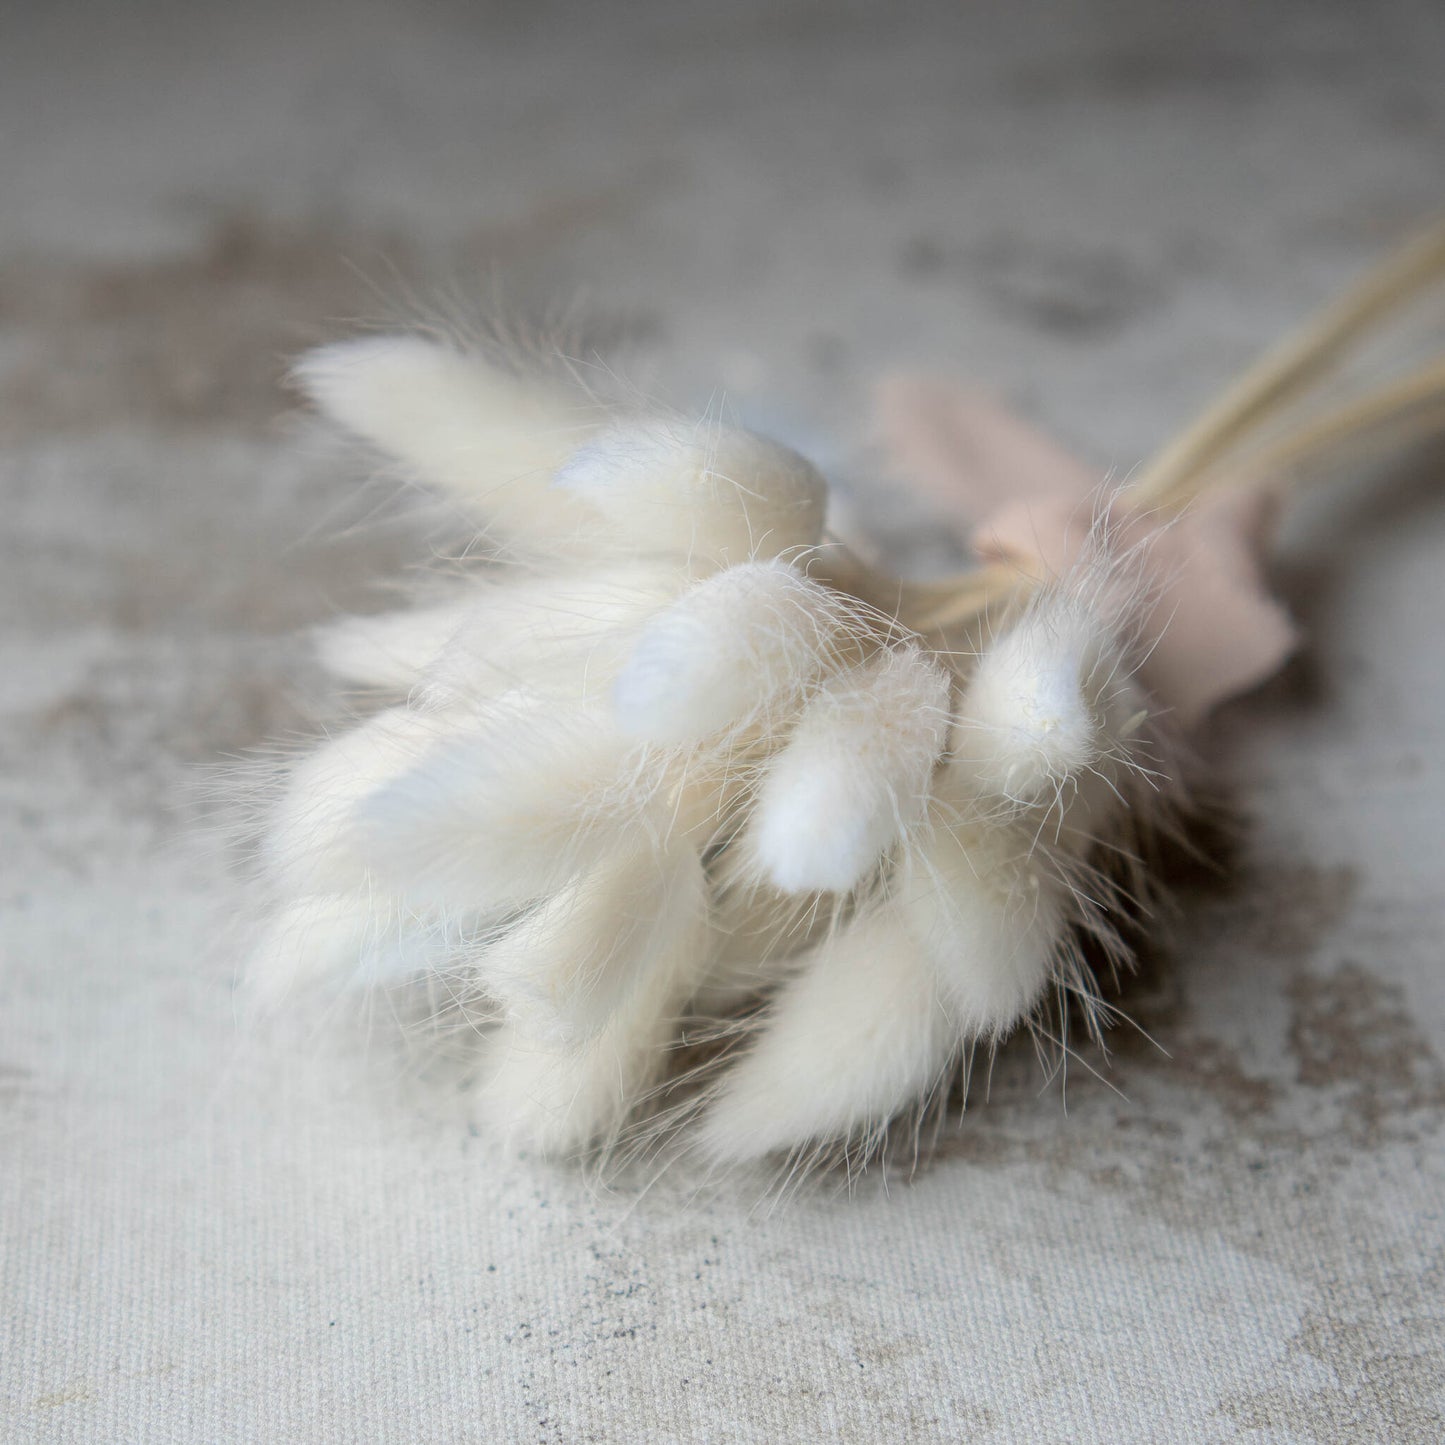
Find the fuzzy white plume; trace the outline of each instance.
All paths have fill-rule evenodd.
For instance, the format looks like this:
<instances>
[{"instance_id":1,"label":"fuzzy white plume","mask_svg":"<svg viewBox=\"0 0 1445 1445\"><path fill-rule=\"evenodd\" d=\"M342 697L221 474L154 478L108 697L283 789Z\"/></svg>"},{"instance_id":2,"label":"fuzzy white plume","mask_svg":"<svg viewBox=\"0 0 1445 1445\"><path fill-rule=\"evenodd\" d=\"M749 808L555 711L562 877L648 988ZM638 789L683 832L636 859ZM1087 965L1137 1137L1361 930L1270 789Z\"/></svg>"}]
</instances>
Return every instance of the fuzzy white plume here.
<instances>
[{"instance_id":1,"label":"fuzzy white plume","mask_svg":"<svg viewBox=\"0 0 1445 1445\"><path fill-rule=\"evenodd\" d=\"M930 779L947 740L950 681L943 669L911 646L879 653L870 663L826 680L805 707L785 747L769 762L747 840L758 866L776 887L787 893L818 891L846 892L861 883L923 814L928 800Z\"/></svg>"},{"instance_id":2,"label":"fuzzy white plume","mask_svg":"<svg viewBox=\"0 0 1445 1445\"><path fill-rule=\"evenodd\" d=\"M399 700L294 766L275 810L264 857L277 912L252 964L255 996L275 1000L324 979L374 985L430 972L489 1000L501 1022L487 1038L476 1110L489 1127L529 1147L560 1153L617 1143L670 1067L683 1016L748 1036L710 1078L699 1143L715 1162L879 1142L891 1121L944 1086L959 1055L1003 1039L1055 989L1089 993L1076 936L1083 931L1116 951L1114 859L1146 810L1152 729L1131 667L1129 580L1100 546L1078 573L990 623L990 642L911 632L903 593L847 555L820 549L824 488L811 466L786 448L735 429L640 413L612 417L419 338L387 338L322 349L297 374L328 415L463 503L490 539L509 544L508 564L461 564L412 611L342 622L322 634L322 654L333 673ZM876 610L897 594L899 617Z\"/></svg>"},{"instance_id":3,"label":"fuzzy white plume","mask_svg":"<svg viewBox=\"0 0 1445 1445\"><path fill-rule=\"evenodd\" d=\"M569 406L551 388L519 378L479 356L465 354L415 335L346 340L309 352L293 368L296 381L327 417L459 500L483 522L508 536L552 547L587 524L593 514L575 495L551 487L552 475L597 423L593 409Z\"/></svg>"},{"instance_id":4,"label":"fuzzy white plume","mask_svg":"<svg viewBox=\"0 0 1445 1445\"><path fill-rule=\"evenodd\" d=\"M1129 683L1130 670L1114 623L1065 587L1044 593L980 657L962 699L955 750L982 791L1020 807L1032 806L1090 767L1115 740L1107 736L1103 711L1114 689Z\"/></svg>"},{"instance_id":5,"label":"fuzzy white plume","mask_svg":"<svg viewBox=\"0 0 1445 1445\"><path fill-rule=\"evenodd\" d=\"M305 896L288 903L272 917L251 958L246 980L248 1002L260 1008L274 1008L294 993L332 982L355 988L390 985L448 967L465 937L453 920L416 913L384 895L357 892Z\"/></svg>"},{"instance_id":6,"label":"fuzzy white plume","mask_svg":"<svg viewBox=\"0 0 1445 1445\"><path fill-rule=\"evenodd\" d=\"M752 433L721 425L689 425L663 418L636 417L615 424L577 448L556 475L556 489L581 500L605 519L609 532L636 550L669 554L695 568L721 567L770 558L815 545L821 537L827 488L814 468L796 452Z\"/></svg>"},{"instance_id":7,"label":"fuzzy white plume","mask_svg":"<svg viewBox=\"0 0 1445 1445\"><path fill-rule=\"evenodd\" d=\"M924 836L910 860L911 873L902 890L912 932L957 1011L960 1027L971 1037L994 1039L1007 1034L1037 1001L1052 976L1056 950L1062 945L1068 916L1069 887L1027 825L968 820L941 821Z\"/></svg>"},{"instance_id":8,"label":"fuzzy white plume","mask_svg":"<svg viewBox=\"0 0 1445 1445\"><path fill-rule=\"evenodd\" d=\"M708 965L705 882L697 860L678 853L667 870L664 906L649 931L649 956L625 1005L614 1009L602 1028L580 1039L561 1038L549 1023L538 1030L515 1018L502 1025L488 1041L484 1060L490 1071L475 1100L478 1119L498 1135L548 1153L568 1153L615 1140L622 1125L666 1066L669 1047L685 1004Z\"/></svg>"},{"instance_id":9,"label":"fuzzy white plume","mask_svg":"<svg viewBox=\"0 0 1445 1445\"><path fill-rule=\"evenodd\" d=\"M970 1036L1002 1038L1032 1011L1049 985L1075 984L1071 950L1075 929L1083 923L1108 942L1118 935L1106 914L1117 899L1115 888L1091 860L1097 849L1109 847L1138 796L1140 731L1145 715L1118 627L1102 616L1081 582L1098 580L1087 573L1044 591L980 659L960 703L950 760L937 779L933 827L923 832L907 864L904 892L915 929Z\"/></svg>"},{"instance_id":10,"label":"fuzzy white plume","mask_svg":"<svg viewBox=\"0 0 1445 1445\"><path fill-rule=\"evenodd\" d=\"M781 703L793 701L838 658L839 648L847 645L843 611L834 595L787 563L772 561L745 563L719 573L698 584L646 626L612 691L618 724L629 736L667 746L684 746L769 713Z\"/></svg>"},{"instance_id":11,"label":"fuzzy white plume","mask_svg":"<svg viewBox=\"0 0 1445 1445\"><path fill-rule=\"evenodd\" d=\"M936 1087L960 1039L932 974L898 909L889 907L865 917L802 957L796 975L783 987L763 1021L754 1044L724 1075L716 1102L707 1111L700 1135L703 1152L721 1162L740 1162L770 1154L875 1135L898 1111Z\"/></svg>"},{"instance_id":12,"label":"fuzzy white plume","mask_svg":"<svg viewBox=\"0 0 1445 1445\"><path fill-rule=\"evenodd\" d=\"M1044 790L1090 764L1098 747L1092 700L1086 695L1085 680L1092 667L1093 636L1071 616L1057 619L1035 612L1006 633L983 654L967 690L963 714L971 729L963 741L980 784L990 791L1023 804L1035 802Z\"/></svg>"},{"instance_id":13,"label":"fuzzy white plume","mask_svg":"<svg viewBox=\"0 0 1445 1445\"><path fill-rule=\"evenodd\" d=\"M376 714L350 730L324 743L292 768L264 843L263 858L269 877L300 893L349 892L368 886L368 860L358 851L354 815L360 801L416 766L427 751L454 731L446 719L421 715L402 706Z\"/></svg>"},{"instance_id":14,"label":"fuzzy white plume","mask_svg":"<svg viewBox=\"0 0 1445 1445\"><path fill-rule=\"evenodd\" d=\"M633 844L605 857L533 908L477 956L477 977L488 993L503 1003L520 1032L543 1043L575 1044L597 1035L675 945L678 929L699 928L703 922L704 904L696 856L685 844L671 857Z\"/></svg>"},{"instance_id":15,"label":"fuzzy white plume","mask_svg":"<svg viewBox=\"0 0 1445 1445\"><path fill-rule=\"evenodd\" d=\"M548 894L608 853L625 835L634 813L618 773L624 749L602 720L587 712L563 713L532 697L507 697L474 724L438 740L406 769L360 799L346 821L346 839L374 877L414 904L458 911L492 912L523 906Z\"/></svg>"},{"instance_id":16,"label":"fuzzy white plume","mask_svg":"<svg viewBox=\"0 0 1445 1445\"><path fill-rule=\"evenodd\" d=\"M439 605L342 619L317 630L316 651L326 670L341 681L394 694L406 694L423 677L470 614L466 597Z\"/></svg>"},{"instance_id":17,"label":"fuzzy white plume","mask_svg":"<svg viewBox=\"0 0 1445 1445\"><path fill-rule=\"evenodd\" d=\"M469 590L470 601L421 678L421 696L428 706L479 705L522 689L558 702L605 701L643 626L685 586L676 568L653 562L600 566L559 577L547 571L508 567Z\"/></svg>"}]
</instances>

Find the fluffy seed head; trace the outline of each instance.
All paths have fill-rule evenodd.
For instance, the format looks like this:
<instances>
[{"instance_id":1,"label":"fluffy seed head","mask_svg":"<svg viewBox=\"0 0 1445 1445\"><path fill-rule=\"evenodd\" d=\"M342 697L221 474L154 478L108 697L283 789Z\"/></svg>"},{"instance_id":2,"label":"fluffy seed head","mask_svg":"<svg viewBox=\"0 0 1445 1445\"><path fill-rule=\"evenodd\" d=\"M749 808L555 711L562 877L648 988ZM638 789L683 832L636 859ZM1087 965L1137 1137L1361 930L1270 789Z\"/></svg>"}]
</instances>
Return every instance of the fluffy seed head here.
<instances>
[{"instance_id":1,"label":"fluffy seed head","mask_svg":"<svg viewBox=\"0 0 1445 1445\"><path fill-rule=\"evenodd\" d=\"M702 1103L702 1146L711 1159L730 1162L842 1140L876 1144L892 1118L939 1087L961 1047L1007 1035L1054 986L1086 992L1074 931L1117 941L1108 910L1121 894L1096 861L1127 846L1126 821L1146 746L1121 623L1131 574L1105 552L1021 609L981 653L926 654L909 627L933 614L906 591L835 554L825 586L789 559L819 544L825 491L812 467L784 447L733 429L633 414L607 422L485 362L412 337L329 347L302 362L298 378L330 417L447 492L512 551L506 569L457 558L455 585L410 612L335 627L323 647L335 672L405 699L297 766L274 821L268 858L278 917L258 956L257 985L273 992L324 974L376 984L424 969L480 989L506 1016L484 1047L490 1067L477 1107L497 1132L552 1152L612 1143L673 1056L683 1013L771 1000Z\"/></svg>"},{"instance_id":2,"label":"fluffy seed head","mask_svg":"<svg viewBox=\"0 0 1445 1445\"><path fill-rule=\"evenodd\" d=\"M676 932L701 923L702 899L691 878L698 864L683 844L675 858L658 858L653 849L633 843L603 858L538 904L496 938L476 958L477 977L489 993L505 1005L511 1018L530 1036L555 1044L579 1043L601 1031L649 971L655 958L672 944ZM678 915L690 896L696 917L689 919Z\"/></svg>"},{"instance_id":3,"label":"fluffy seed head","mask_svg":"<svg viewBox=\"0 0 1445 1445\"><path fill-rule=\"evenodd\" d=\"M973 820L958 817L958 803L972 781L957 789L944 771L934 826L921 836L899 888L910 929L953 1008L962 1036L996 1038L1007 1034L1037 1003L1053 973L1054 960L1068 924L1068 886L1047 851L1036 846L1031 821Z\"/></svg>"},{"instance_id":4,"label":"fluffy seed head","mask_svg":"<svg viewBox=\"0 0 1445 1445\"><path fill-rule=\"evenodd\" d=\"M558 471L554 485L559 494L577 498L602 517L615 538L642 553L663 553L702 569L776 557L820 540L827 488L814 468L796 452L764 438L730 427L693 427L661 418L642 417L619 422L583 444Z\"/></svg>"},{"instance_id":5,"label":"fluffy seed head","mask_svg":"<svg viewBox=\"0 0 1445 1445\"><path fill-rule=\"evenodd\" d=\"M483 718L454 736L440 739L406 770L360 799L347 823L353 846L376 878L415 905L461 912L493 912L519 907L551 892L581 868L604 856L634 820L633 798L617 782L623 747L604 723L584 712L564 713L526 696L504 699Z\"/></svg>"},{"instance_id":6,"label":"fluffy seed head","mask_svg":"<svg viewBox=\"0 0 1445 1445\"><path fill-rule=\"evenodd\" d=\"M632 1109L664 1067L681 1010L708 966L705 884L699 860L684 854L673 859L676 866L667 883L666 904L653 925L650 955L623 1007L616 1008L600 1030L579 1040L561 1041L551 1029L539 1035L523 1020L512 1018L488 1040L484 1062L491 1067L475 1103L480 1120L496 1134L559 1155L611 1141Z\"/></svg>"},{"instance_id":7,"label":"fluffy seed head","mask_svg":"<svg viewBox=\"0 0 1445 1445\"><path fill-rule=\"evenodd\" d=\"M700 1143L704 1154L720 1162L737 1163L822 1142L872 1136L895 1114L937 1084L959 1040L925 960L897 912L886 907L855 922L799 960L799 970L779 992L753 1045L721 1080L717 1099L703 1119Z\"/></svg>"},{"instance_id":8,"label":"fluffy seed head","mask_svg":"<svg viewBox=\"0 0 1445 1445\"><path fill-rule=\"evenodd\" d=\"M981 789L1026 805L1090 765L1101 749L1098 711L1101 691L1119 670L1118 653L1110 644L1109 632L1090 612L1063 595L1038 602L982 654L962 698L955 752L970 764Z\"/></svg>"},{"instance_id":9,"label":"fluffy seed head","mask_svg":"<svg viewBox=\"0 0 1445 1445\"><path fill-rule=\"evenodd\" d=\"M666 746L684 746L761 715L812 683L847 645L846 620L835 596L788 564L776 561L748 563L728 569L696 585L646 626L614 686L613 699L617 723L628 736Z\"/></svg>"},{"instance_id":10,"label":"fluffy seed head","mask_svg":"<svg viewBox=\"0 0 1445 1445\"><path fill-rule=\"evenodd\" d=\"M327 417L461 501L483 522L516 541L552 548L586 526L590 511L574 496L550 487L551 476L596 422L588 410L573 407L545 387L521 380L479 356L461 353L417 336L383 336L339 342L308 353L294 368L294 379Z\"/></svg>"},{"instance_id":11,"label":"fluffy seed head","mask_svg":"<svg viewBox=\"0 0 1445 1445\"><path fill-rule=\"evenodd\" d=\"M786 746L770 761L760 792L748 842L754 857L772 883L785 892L848 891L875 869L886 852L922 817L928 799L929 781L947 737L949 682L944 670L911 646L882 652L865 665L826 680L805 707Z\"/></svg>"}]
</instances>

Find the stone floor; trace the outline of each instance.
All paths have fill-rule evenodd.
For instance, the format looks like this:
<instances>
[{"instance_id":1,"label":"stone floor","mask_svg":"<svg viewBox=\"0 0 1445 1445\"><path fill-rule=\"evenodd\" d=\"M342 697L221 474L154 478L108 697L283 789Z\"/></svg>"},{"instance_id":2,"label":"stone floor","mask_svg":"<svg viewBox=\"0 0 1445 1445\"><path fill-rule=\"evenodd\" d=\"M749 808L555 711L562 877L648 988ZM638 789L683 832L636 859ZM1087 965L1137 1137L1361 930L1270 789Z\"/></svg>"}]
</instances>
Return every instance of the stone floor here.
<instances>
[{"instance_id":1,"label":"stone floor","mask_svg":"<svg viewBox=\"0 0 1445 1445\"><path fill-rule=\"evenodd\" d=\"M1048 1087L1018 1058L915 1176L762 1204L756 1180L699 1193L677 1174L642 1193L492 1153L410 1069L371 1067L330 1043L264 1049L238 1028L232 1001L237 865L209 829L198 777L296 727L311 683L298 631L344 607L375 607L419 544L372 521L347 472L287 410L286 357L375 320L574 317L646 387L685 406L728 401L853 483L856 509L921 570L946 552L869 485L861 422L871 379L899 363L979 377L1103 467L1131 467L1267 343L1440 205L1445 125L1445 11L1433 3L931 4L276 4L10 5L0 21L0 1023L0 1437L17 1441L1428 1441L1445 1431L1445 1043L1444 513L1437 454L1361 490L1340 483L1291 526L1277 577L1312 639L1285 677L1216 718L1200 747L1248 808L1248 839L1227 882L1184 893L1168 944L1123 1001L1144 1028Z\"/></svg>"}]
</instances>

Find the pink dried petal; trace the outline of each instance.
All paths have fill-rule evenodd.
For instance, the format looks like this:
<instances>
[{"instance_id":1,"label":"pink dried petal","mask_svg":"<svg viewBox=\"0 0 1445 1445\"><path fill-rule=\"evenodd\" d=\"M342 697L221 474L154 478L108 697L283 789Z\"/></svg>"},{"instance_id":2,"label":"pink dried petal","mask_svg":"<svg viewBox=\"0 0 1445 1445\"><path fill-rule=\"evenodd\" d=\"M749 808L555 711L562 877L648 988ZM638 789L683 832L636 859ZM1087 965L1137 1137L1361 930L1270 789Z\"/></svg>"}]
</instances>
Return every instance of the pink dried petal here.
<instances>
[{"instance_id":1,"label":"pink dried petal","mask_svg":"<svg viewBox=\"0 0 1445 1445\"><path fill-rule=\"evenodd\" d=\"M879 441L899 477L956 522L969 526L1008 502L1066 495L1079 499L1091 493L1098 479L1093 471L989 395L948 379L912 376L887 378L876 388L875 411Z\"/></svg>"},{"instance_id":2,"label":"pink dried petal","mask_svg":"<svg viewBox=\"0 0 1445 1445\"><path fill-rule=\"evenodd\" d=\"M881 432L900 475L953 520L968 527L971 544L985 561L1004 562L1039 580L1064 574L1077 560L1095 521L1098 479L1089 469L995 402L953 381L898 377L879 386L877 403ZM1222 702L1253 687L1277 670L1297 644L1297 630L1265 584L1262 559L1272 527L1275 498L1260 488L1234 487L1210 494L1167 527L1144 517L1116 526L1116 537L1125 546L1148 539L1141 563L1152 601L1144 632L1158 641L1141 672L1156 698L1188 726Z\"/></svg>"}]
</instances>

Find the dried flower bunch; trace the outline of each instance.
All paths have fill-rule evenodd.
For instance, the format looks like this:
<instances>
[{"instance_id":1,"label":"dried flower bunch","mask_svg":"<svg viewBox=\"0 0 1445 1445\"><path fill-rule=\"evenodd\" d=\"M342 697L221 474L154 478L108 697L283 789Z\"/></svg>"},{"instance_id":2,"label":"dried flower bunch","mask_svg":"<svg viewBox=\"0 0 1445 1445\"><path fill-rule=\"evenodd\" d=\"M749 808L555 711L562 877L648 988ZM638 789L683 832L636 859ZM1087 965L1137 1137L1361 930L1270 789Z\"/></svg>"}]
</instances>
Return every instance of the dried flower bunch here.
<instances>
[{"instance_id":1,"label":"dried flower bunch","mask_svg":"<svg viewBox=\"0 0 1445 1445\"><path fill-rule=\"evenodd\" d=\"M1180 805L1175 730L1278 665L1292 634L1256 574L1270 499L1302 461L1343 440L1434 415L1445 389L1438 360L1341 404L1321 380L1443 270L1445 241L1420 241L1255 372L1151 467L1106 497L1079 468L965 398L921 384L894 389L892 405L904 463L942 488L968 449L991 448L996 481L974 486L982 567L949 585L912 586L878 573L827 536L824 480L791 450L738 428L595 404L416 335L344 342L305 357L296 376L322 413L463 507L481 540L468 561L408 610L334 624L320 640L327 668L382 700L377 711L290 765L265 838L264 871L275 903L249 975L257 995L275 1002L318 980L440 979L480 1013L478 1113L497 1132L550 1153L607 1148L647 1125L684 1039L729 1038L671 1120L713 1162L878 1144L891 1121L947 1089L961 1064L1018 1028L1079 1014L1097 1031L1110 1019L1094 973L1129 964L1118 918L1149 892L1149 840Z\"/></svg>"}]
</instances>

